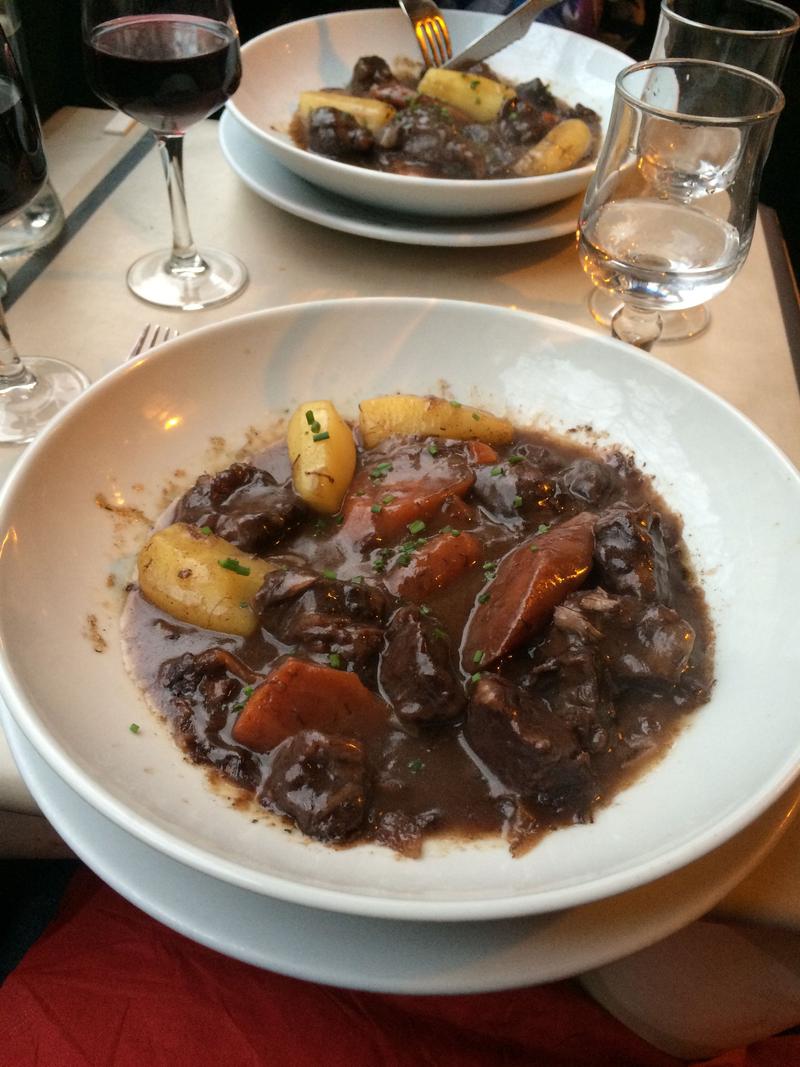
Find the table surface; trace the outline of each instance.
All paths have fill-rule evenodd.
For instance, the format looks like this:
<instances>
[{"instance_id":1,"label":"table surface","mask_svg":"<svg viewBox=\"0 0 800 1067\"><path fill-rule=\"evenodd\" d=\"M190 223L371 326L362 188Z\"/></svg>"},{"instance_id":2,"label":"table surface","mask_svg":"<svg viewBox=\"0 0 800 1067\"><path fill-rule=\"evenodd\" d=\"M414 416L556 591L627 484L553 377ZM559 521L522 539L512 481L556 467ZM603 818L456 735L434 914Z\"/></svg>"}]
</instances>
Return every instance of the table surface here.
<instances>
[{"instance_id":1,"label":"table surface","mask_svg":"<svg viewBox=\"0 0 800 1067\"><path fill-rule=\"evenodd\" d=\"M492 248L420 248L348 235L294 217L269 204L248 189L224 161L218 142L218 124L210 120L192 129L186 138L185 165L189 209L197 244L226 248L246 262L252 280L237 300L216 309L187 313L163 311L140 303L125 287L125 270L137 256L169 243L170 224L163 172L149 135L139 125L122 123L108 111L66 107L47 121L45 132L51 178L68 216L60 241L32 257L3 264L9 276L8 321L20 353L57 356L79 365L94 381L123 361L145 321L173 327L184 332L254 310L322 299L368 296L418 296L469 300L532 311L588 327L594 325L587 309L589 286L579 266L573 235L538 243ZM658 345L652 355L698 380L746 414L800 467L800 393L796 368L800 366L800 317L797 294L773 213L763 208L748 261L730 287L713 302L710 328L692 341ZM720 914L800 926L800 820L795 820L772 854L720 905ZM36 806L21 780L0 733L0 812L36 813ZM6 477L21 449L0 449L0 479Z\"/></svg>"}]
</instances>

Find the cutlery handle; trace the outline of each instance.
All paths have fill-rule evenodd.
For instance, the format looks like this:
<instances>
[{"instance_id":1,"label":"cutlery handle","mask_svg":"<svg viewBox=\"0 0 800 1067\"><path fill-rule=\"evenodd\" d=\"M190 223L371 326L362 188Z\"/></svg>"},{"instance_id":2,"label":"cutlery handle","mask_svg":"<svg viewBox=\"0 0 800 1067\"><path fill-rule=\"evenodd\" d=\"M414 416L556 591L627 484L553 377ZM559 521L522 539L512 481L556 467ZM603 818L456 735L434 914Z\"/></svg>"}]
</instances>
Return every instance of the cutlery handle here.
<instances>
[{"instance_id":1,"label":"cutlery handle","mask_svg":"<svg viewBox=\"0 0 800 1067\"><path fill-rule=\"evenodd\" d=\"M542 12L560 2L560 0L526 0L522 4L491 30L475 40L463 50L443 65L445 69L452 69L457 65L480 62L500 51L524 35L532 23Z\"/></svg>"}]
</instances>

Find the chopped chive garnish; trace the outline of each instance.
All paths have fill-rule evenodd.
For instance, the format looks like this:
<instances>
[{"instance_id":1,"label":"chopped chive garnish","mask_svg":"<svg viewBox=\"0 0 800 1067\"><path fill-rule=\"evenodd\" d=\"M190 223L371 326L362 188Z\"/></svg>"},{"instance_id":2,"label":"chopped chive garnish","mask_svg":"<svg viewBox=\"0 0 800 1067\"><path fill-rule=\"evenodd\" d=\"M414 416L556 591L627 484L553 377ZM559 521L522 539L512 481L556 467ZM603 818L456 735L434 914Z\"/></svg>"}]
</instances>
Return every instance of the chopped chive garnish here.
<instances>
[{"instance_id":1,"label":"chopped chive garnish","mask_svg":"<svg viewBox=\"0 0 800 1067\"><path fill-rule=\"evenodd\" d=\"M250 685L243 687L243 693L246 697L250 697L254 691L254 687Z\"/></svg>"},{"instance_id":2,"label":"chopped chive garnish","mask_svg":"<svg viewBox=\"0 0 800 1067\"><path fill-rule=\"evenodd\" d=\"M515 465L523 461L524 457L520 455L516 455L507 456L507 462L512 465Z\"/></svg>"},{"instance_id":3,"label":"chopped chive garnish","mask_svg":"<svg viewBox=\"0 0 800 1067\"><path fill-rule=\"evenodd\" d=\"M337 669L341 669L342 665L342 657L337 653L333 652L328 655L328 662L331 667Z\"/></svg>"},{"instance_id":4,"label":"chopped chive garnish","mask_svg":"<svg viewBox=\"0 0 800 1067\"><path fill-rule=\"evenodd\" d=\"M436 627L433 631L433 636L444 640L447 636L446 631L439 627Z\"/></svg>"},{"instance_id":5,"label":"chopped chive garnish","mask_svg":"<svg viewBox=\"0 0 800 1067\"><path fill-rule=\"evenodd\" d=\"M250 567L244 566L235 559L230 557L218 561L219 565L224 569L229 570L243 576L249 576L251 572Z\"/></svg>"},{"instance_id":6,"label":"chopped chive garnish","mask_svg":"<svg viewBox=\"0 0 800 1067\"><path fill-rule=\"evenodd\" d=\"M503 466L494 466L490 472L491 476L495 477L505 474Z\"/></svg>"},{"instance_id":7,"label":"chopped chive garnish","mask_svg":"<svg viewBox=\"0 0 800 1067\"><path fill-rule=\"evenodd\" d=\"M461 530L454 528L453 528L449 531L451 535L451 536L456 537L460 536L462 532Z\"/></svg>"},{"instance_id":8,"label":"chopped chive garnish","mask_svg":"<svg viewBox=\"0 0 800 1067\"><path fill-rule=\"evenodd\" d=\"M313 411L309 409L305 412L305 416L306 420L309 425L313 425L316 420Z\"/></svg>"},{"instance_id":9,"label":"chopped chive garnish","mask_svg":"<svg viewBox=\"0 0 800 1067\"><path fill-rule=\"evenodd\" d=\"M381 513L382 509L382 505L377 503L372 505L370 510L373 514L377 514Z\"/></svg>"},{"instance_id":10,"label":"chopped chive garnish","mask_svg":"<svg viewBox=\"0 0 800 1067\"><path fill-rule=\"evenodd\" d=\"M430 455L433 456L437 455L439 450L437 445L435 443L431 443L427 446L427 450Z\"/></svg>"},{"instance_id":11,"label":"chopped chive garnish","mask_svg":"<svg viewBox=\"0 0 800 1067\"><path fill-rule=\"evenodd\" d=\"M355 575L349 580L354 584L361 584L364 580L362 575Z\"/></svg>"},{"instance_id":12,"label":"chopped chive garnish","mask_svg":"<svg viewBox=\"0 0 800 1067\"><path fill-rule=\"evenodd\" d=\"M407 529L413 534L418 533L425 529L426 525L424 521L418 519L411 522L407 524Z\"/></svg>"},{"instance_id":13,"label":"chopped chive garnish","mask_svg":"<svg viewBox=\"0 0 800 1067\"><path fill-rule=\"evenodd\" d=\"M431 610L428 606L424 604L420 604L419 607L420 613L424 615L429 615Z\"/></svg>"},{"instance_id":14,"label":"chopped chive garnish","mask_svg":"<svg viewBox=\"0 0 800 1067\"><path fill-rule=\"evenodd\" d=\"M519 508L523 505L523 500L521 496L518 495L513 498L513 508Z\"/></svg>"},{"instance_id":15,"label":"chopped chive garnish","mask_svg":"<svg viewBox=\"0 0 800 1067\"><path fill-rule=\"evenodd\" d=\"M425 765L423 761L419 758L415 758L408 762L408 769L413 773L417 773L423 769Z\"/></svg>"},{"instance_id":16,"label":"chopped chive garnish","mask_svg":"<svg viewBox=\"0 0 800 1067\"><path fill-rule=\"evenodd\" d=\"M530 551L535 552L539 550L538 546L534 544L533 544L531 545L530 546Z\"/></svg>"},{"instance_id":17,"label":"chopped chive garnish","mask_svg":"<svg viewBox=\"0 0 800 1067\"><path fill-rule=\"evenodd\" d=\"M239 605L241 609L246 609L250 606L249 605L247 601L240 601Z\"/></svg>"},{"instance_id":18,"label":"chopped chive garnish","mask_svg":"<svg viewBox=\"0 0 800 1067\"><path fill-rule=\"evenodd\" d=\"M492 560L494 561L489 561L483 564L482 566L485 571L494 570L497 566L497 560Z\"/></svg>"},{"instance_id":19,"label":"chopped chive garnish","mask_svg":"<svg viewBox=\"0 0 800 1067\"><path fill-rule=\"evenodd\" d=\"M480 594L477 598L478 602L482 604L487 602L490 598L490 594L485 592Z\"/></svg>"},{"instance_id":20,"label":"chopped chive garnish","mask_svg":"<svg viewBox=\"0 0 800 1067\"><path fill-rule=\"evenodd\" d=\"M129 726L129 731L134 734L138 734L140 731L140 727L138 723L132 722Z\"/></svg>"},{"instance_id":21,"label":"chopped chive garnish","mask_svg":"<svg viewBox=\"0 0 800 1067\"><path fill-rule=\"evenodd\" d=\"M370 473L370 478L377 479L385 476L387 472L393 469L393 466L391 462L386 461L376 465Z\"/></svg>"},{"instance_id":22,"label":"chopped chive garnish","mask_svg":"<svg viewBox=\"0 0 800 1067\"><path fill-rule=\"evenodd\" d=\"M314 432L311 439L315 442L319 442L330 439L330 434L326 431L321 432Z\"/></svg>"},{"instance_id":23,"label":"chopped chive garnish","mask_svg":"<svg viewBox=\"0 0 800 1067\"><path fill-rule=\"evenodd\" d=\"M344 521L344 515L340 513L340 514L336 515L334 519L335 523L338 525L342 525Z\"/></svg>"},{"instance_id":24,"label":"chopped chive garnish","mask_svg":"<svg viewBox=\"0 0 800 1067\"><path fill-rule=\"evenodd\" d=\"M206 536L211 535L213 531L209 526L205 525L205 526L200 527L200 532Z\"/></svg>"},{"instance_id":25,"label":"chopped chive garnish","mask_svg":"<svg viewBox=\"0 0 800 1067\"><path fill-rule=\"evenodd\" d=\"M480 413L476 412L473 412L471 418L476 421L480 421L481 415L480 417Z\"/></svg>"},{"instance_id":26,"label":"chopped chive garnish","mask_svg":"<svg viewBox=\"0 0 800 1067\"><path fill-rule=\"evenodd\" d=\"M550 524L540 524L537 529L536 533L541 534L546 533L550 528Z\"/></svg>"},{"instance_id":27,"label":"chopped chive garnish","mask_svg":"<svg viewBox=\"0 0 800 1067\"><path fill-rule=\"evenodd\" d=\"M388 494L382 497L381 504L387 505L393 502L396 498L393 494Z\"/></svg>"},{"instance_id":28,"label":"chopped chive garnish","mask_svg":"<svg viewBox=\"0 0 800 1067\"><path fill-rule=\"evenodd\" d=\"M452 400L449 402L452 407L456 408L460 408L462 405L459 401L455 400Z\"/></svg>"},{"instance_id":29,"label":"chopped chive garnish","mask_svg":"<svg viewBox=\"0 0 800 1067\"><path fill-rule=\"evenodd\" d=\"M483 660L485 654L483 650L477 650L473 656L473 662L479 665Z\"/></svg>"},{"instance_id":30,"label":"chopped chive garnish","mask_svg":"<svg viewBox=\"0 0 800 1067\"><path fill-rule=\"evenodd\" d=\"M476 683L480 680L481 676L481 672L477 672L473 674L472 673L471 679L470 677L471 682Z\"/></svg>"},{"instance_id":31,"label":"chopped chive garnish","mask_svg":"<svg viewBox=\"0 0 800 1067\"><path fill-rule=\"evenodd\" d=\"M335 571L331 569L327 568L322 571L323 576L328 579L336 579L337 576Z\"/></svg>"}]
</instances>

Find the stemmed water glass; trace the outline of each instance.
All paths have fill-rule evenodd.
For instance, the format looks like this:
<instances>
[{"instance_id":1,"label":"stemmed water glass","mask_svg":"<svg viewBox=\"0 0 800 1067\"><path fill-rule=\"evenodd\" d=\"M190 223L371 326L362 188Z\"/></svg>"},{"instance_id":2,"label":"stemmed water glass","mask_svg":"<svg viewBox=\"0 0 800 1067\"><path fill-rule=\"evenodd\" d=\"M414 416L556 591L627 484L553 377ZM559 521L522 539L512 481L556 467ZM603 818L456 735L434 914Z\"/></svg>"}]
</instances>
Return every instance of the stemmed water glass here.
<instances>
[{"instance_id":1,"label":"stemmed water glass","mask_svg":"<svg viewBox=\"0 0 800 1067\"><path fill-rule=\"evenodd\" d=\"M149 127L157 139L166 176L173 231L172 249L147 254L132 265L127 274L128 287L140 298L152 304L186 310L201 309L230 300L243 290L248 280L246 268L236 257L224 251L196 248L191 232L185 196L183 166L183 140L186 129L217 111L238 86L241 70L238 34L229 0L82 0L82 24L85 64L89 81L100 99Z\"/></svg>"},{"instance_id":2,"label":"stemmed water glass","mask_svg":"<svg viewBox=\"0 0 800 1067\"><path fill-rule=\"evenodd\" d=\"M783 93L768 79L733 66L704 60L670 59L635 64L618 74L609 128L579 218L580 263L595 285L616 295L621 302L611 321L613 335L647 350L661 336L663 311L695 307L722 291L740 269L748 254L756 219L759 184L777 120L783 106Z\"/></svg>"},{"instance_id":3,"label":"stemmed water glass","mask_svg":"<svg viewBox=\"0 0 800 1067\"><path fill-rule=\"evenodd\" d=\"M0 305L0 443L21 444L32 440L51 418L88 385L88 380L78 369L62 361L46 357L19 357L12 342L4 314ZM4 224L29 203L45 183L47 172L40 128L34 106L22 80L7 38L0 28L0 225ZM0 273L0 291L4 296L6 288L5 278Z\"/></svg>"},{"instance_id":4,"label":"stemmed water glass","mask_svg":"<svg viewBox=\"0 0 800 1067\"><path fill-rule=\"evenodd\" d=\"M662 0L659 19L649 59L676 58L705 59L724 63L757 73L780 85L794 40L800 25L800 16L788 7L773 0L717 0L713 4L706 0ZM682 340L699 334L708 324L710 316L704 304L663 313L662 340ZM594 289L590 298L590 311L600 324L609 325L614 312L620 308L619 296L609 290Z\"/></svg>"}]
</instances>

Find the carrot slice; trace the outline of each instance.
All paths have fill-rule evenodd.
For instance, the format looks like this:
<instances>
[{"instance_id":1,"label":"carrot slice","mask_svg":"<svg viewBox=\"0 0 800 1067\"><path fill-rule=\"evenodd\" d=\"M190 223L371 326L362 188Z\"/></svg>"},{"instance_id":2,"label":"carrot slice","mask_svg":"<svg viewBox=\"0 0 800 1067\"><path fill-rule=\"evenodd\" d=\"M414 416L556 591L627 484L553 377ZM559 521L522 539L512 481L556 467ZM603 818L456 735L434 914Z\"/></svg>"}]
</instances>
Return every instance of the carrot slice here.
<instances>
[{"instance_id":1,"label":"carrot slice","mask_svg":"<svg viewBox=\"0 0 800 1067\"><path fill-rule=\"evenodd\" d=\"M567 596L582 585L592 566L595 516L583 513L542 534L528 539L509 552L500 562L494 579L484 592L488 597L477 602L468 620L462 650L462 664L465 670L475 671L489 666L530 637L547 624L555 607Z\"/></svg>"},{"instance_id":2,"label":"carrot slice","mask_svg":"<svg viewBox=\"0 0 800 1067\"><path fill-rule=\"evenodd\" d=\"M277 666L251 695L231 731L235 741L255 751L268 752L288 737L307 729L350 737L365 738L375 734L388 719L389 707L362 683L356 674L312 662L289 657Z\"/></svg>"},{"instance_id":3,"label":"carrot slice","mask_svg":"<svg viewBox=\"0 0 800 1067\"><path fill-rule=\"evenodd\" d=\"M385 576L384 583L390 591L415 603L420 603L433 592L445 587L454 581L468 568L476 563L481 555L481 545L479 539L466 531L454 537L450 532L434 536L428 542L415 552L408 567L396 566Z\"/></svg>"}]
</instances>

